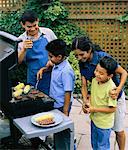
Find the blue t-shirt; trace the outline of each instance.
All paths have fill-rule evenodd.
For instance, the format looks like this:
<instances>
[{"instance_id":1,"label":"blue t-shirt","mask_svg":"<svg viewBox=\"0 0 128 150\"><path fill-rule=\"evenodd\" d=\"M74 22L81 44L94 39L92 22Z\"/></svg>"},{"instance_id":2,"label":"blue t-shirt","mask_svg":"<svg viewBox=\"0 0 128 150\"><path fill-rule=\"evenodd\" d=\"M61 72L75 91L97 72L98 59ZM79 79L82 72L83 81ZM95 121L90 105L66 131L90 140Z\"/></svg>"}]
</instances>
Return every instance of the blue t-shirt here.
<instances>
[{"instance_id":1,"label":"blue t-shirt","mask_svg":"<svg viewBox=\"0 0 128 150\"><path fill-rule=\"evenodd\" d=\"M95 77L94 72L98 63L99 63L100 59L104 57L104 56L108 56L111 57L110 55L103 51L94 51L92 60L88 62L89 61L83 62L79 62L79 64L81 76L83 76L87 79L85 80L93 81L91 80ZM114 74L113 78L112 78L116 86L118 86L120 82L119 77L115 74ZM122 91L121 91L118 97L119 98L121 97L122 93ZM118 63L117 68L119 65Z\"/></svg>"},{"instance_id":2,"label":"blue t-shirt","mask_svg":"<svg viewBox=\"0 0 128 150\"><path fill-rule=\"evenodd\" d=\"M55 65L52 70L50 86L50 94L49 92L50 97L51 97L56 100L54 104L54 108L59 108L64 106L65 92L69 92L67 91L73 92L74 88L75 81L75 77L74 72L71 66L67 60L62 61L59 65ZM73 95L71 95L71 100L70 102L74 101L73 100Z\"/></svg>"}]
</instances>

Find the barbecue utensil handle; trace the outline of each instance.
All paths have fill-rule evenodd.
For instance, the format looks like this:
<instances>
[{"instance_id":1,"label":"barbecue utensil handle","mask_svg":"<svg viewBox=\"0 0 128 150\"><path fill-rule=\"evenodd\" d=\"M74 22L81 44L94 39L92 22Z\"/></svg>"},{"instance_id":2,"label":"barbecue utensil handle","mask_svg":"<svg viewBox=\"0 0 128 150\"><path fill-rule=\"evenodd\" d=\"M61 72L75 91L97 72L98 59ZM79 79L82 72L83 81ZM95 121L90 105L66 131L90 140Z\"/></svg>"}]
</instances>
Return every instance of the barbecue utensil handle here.
<instances>
[{"instance_id":1,"label":"barbecue utensil handle","mask_svg":"<svg viewBox=\"0 0 128 150\"><path fill-rule=\"evenodd\" d=\"M39 80L37 80L35 87L36 90L38 88Z\"/></svg>"}]
</instances>

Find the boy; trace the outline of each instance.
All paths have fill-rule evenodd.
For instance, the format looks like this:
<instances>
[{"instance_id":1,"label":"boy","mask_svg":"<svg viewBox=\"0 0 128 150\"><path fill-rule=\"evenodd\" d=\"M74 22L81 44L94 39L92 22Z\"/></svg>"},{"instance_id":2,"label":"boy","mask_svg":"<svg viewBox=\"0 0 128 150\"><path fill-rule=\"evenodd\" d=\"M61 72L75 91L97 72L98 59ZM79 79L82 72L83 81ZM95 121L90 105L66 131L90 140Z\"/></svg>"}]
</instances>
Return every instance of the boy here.
<instances>
[{"instance_id":1,"label":"boy","mask_svg":"<svg viewBox=\"0 0 128 150\"><path fill-rule=\"evenodd\" d=\"M54 108L57 109L58 109L68 116L71 108L71 106L73 99L73 95L72 95L74 88L75 77L74 72L71 66L66 58L66 52L67 48L66 44L63 40L59 39L56 39L47 44L46 49L48 51L51 62L54 64L51 75L50 90L49 94L54 100L55 98ZM70 150L70 138L68 135L70 134L67 134L68 130L64 130L63 132L58 133L54 135L55 143L55 149L58 150ZM41 68L37 75L37 77L41 77L42 75L42 70Z\"/></svg>"},{"instance_id":2,"label":"boy","mask_svg":"<svg viewBox=\"0 0 128 150\"><path fill-rule=\"evenodd\" d=\"M84 107L83 108L83 109L85 113L89 113L90 111L91 125L91 140L92 148L95 150L110 150L110 144L109 140L111 131L112 126L113 128L114 120L114 113L116 110L117 101L112 99L109 95L109 93L112 89L116 87L114 83L111 78L112 78L113 75L117 66L117 63L113 58L106 56L101 59L94 72L95 76L96 77L92 80L91 93L91 97L90 106Z\"/></svg>"},{"instance_id":3,"label":"boy","mask_svg":"<svg viewBox=\"0 0 128 150\"><path fill-rule=\"evenodd\" d=\"M49 56L51 61L54 65L52 70L50 86L50 91L49 93L50 97L51 97L56 100L54 104L54 108L56 108L63 112L64 114L68 116L69 114L70 109L72 101L73 101L73 97L72 93L74 89L74 87L75 77L74 72L71 66L66 58L66 48L67 48L66 44L63 40L57 39L56 39L47 44L46 49L49 53ZM40 77L41 77L42 71L42 69L40 69L37 76Z\"/></svg>"}]
</instances>

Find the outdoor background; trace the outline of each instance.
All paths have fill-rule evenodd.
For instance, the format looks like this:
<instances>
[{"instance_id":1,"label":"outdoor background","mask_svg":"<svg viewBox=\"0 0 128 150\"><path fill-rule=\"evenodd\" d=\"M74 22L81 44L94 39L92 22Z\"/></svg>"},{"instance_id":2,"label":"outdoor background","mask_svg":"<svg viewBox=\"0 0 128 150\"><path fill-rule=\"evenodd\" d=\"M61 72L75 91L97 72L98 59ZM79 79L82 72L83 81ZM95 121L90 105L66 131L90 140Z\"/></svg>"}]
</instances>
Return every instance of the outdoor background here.
<instances>
[{"instance_id":1,"label":"outdoor background","mask_svg":"<svg viewBox=\"0 0 128 150\"><path fill-rule=\"evenodd\" d=\"M34 10L39 14L40 22L40 26L45 26L51 28L56 34L60 38L64 39L69 47L69 52L70 50L71 42L74 37L80 35L85 34L83 35L89 36L92 41L97 44L105 51L106 51L116 58L121 65L127 70L128 70L128 0L116 0L118 1L112 0L71 0L30 0L0 0L0 10L1 14L0 17L2 18L0 22L0 28L17 36L18 36L24 31L19 24L18 20L20 16L23 11L30 8ZM77 78L76 83L76 92L79 92L80 86L80 76L77 61L72 53L71 53L69 57L71 63L74 69ZM125 88L126 93L128 93L128 83L126 83ZM21 74L17 80L22 80Z\"/></svg>"}]
</instances>

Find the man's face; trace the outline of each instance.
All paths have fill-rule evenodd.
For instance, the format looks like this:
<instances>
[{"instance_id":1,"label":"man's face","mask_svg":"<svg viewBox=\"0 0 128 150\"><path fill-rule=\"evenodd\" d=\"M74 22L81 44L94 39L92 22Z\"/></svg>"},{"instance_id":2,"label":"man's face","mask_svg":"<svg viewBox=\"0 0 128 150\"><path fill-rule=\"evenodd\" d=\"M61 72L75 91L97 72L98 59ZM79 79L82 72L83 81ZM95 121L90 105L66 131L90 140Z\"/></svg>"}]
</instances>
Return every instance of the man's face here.
<instances>
[{"instance_id":1,"label":"man's face","mask_svg":"<svg viewBox=\"0 0 128 150\"><path fill-rule=\"evenodd\" d=\"M25 29L29 37L30 36L34 36L38 35L39 26L38 25L39 21L36 21L32 23L27 21L26 20L25 24L23 24L21 23L23 28Z\"/></svg>"},{"instance_id":2,"label":"man's face","mask_svg":"<svg viewBox=\"0 0 128 150\"><path fill-rule=\"evenodd\" d=\"M85 62L90 60L91 56L91 50L87 51L89 52L85 51L81 51L80 49L75 49L77 50L74 50L76 58L79 60L77 61Z\"/></svg>"}]
</instances>

